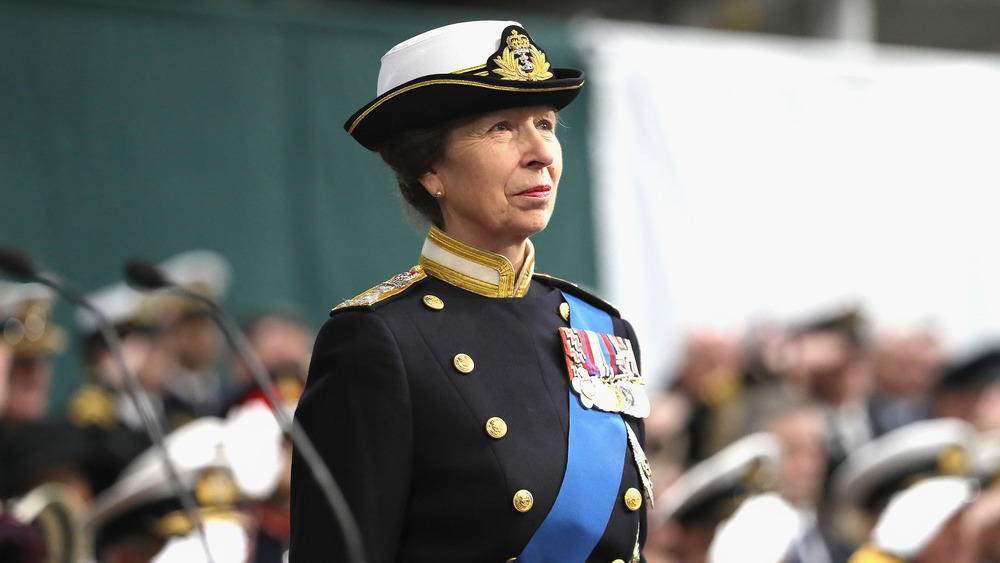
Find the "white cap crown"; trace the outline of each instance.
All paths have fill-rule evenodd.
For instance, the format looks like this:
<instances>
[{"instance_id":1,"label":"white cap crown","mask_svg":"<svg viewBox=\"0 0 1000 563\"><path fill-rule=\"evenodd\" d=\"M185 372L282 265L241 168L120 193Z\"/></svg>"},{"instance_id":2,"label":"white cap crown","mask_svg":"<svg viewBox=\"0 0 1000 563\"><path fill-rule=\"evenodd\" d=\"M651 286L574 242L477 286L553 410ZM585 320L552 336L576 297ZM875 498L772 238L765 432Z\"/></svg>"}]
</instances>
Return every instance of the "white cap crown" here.
<instances>
[{"instance_id":1,"label":"white cap crown","mask_svg":"<svg viewBox=\"0 0 1000 563\"><path fill-rule=\"evenodd\" d=\"M377 89L378 97L400 85L420 77L435 74L449 74L483 65L500 47L503 30L512 25L520 26L519 22L490 20L457 23L434 29L416 36L396 45L382 57Z\"/></svg>"}]
</instances>

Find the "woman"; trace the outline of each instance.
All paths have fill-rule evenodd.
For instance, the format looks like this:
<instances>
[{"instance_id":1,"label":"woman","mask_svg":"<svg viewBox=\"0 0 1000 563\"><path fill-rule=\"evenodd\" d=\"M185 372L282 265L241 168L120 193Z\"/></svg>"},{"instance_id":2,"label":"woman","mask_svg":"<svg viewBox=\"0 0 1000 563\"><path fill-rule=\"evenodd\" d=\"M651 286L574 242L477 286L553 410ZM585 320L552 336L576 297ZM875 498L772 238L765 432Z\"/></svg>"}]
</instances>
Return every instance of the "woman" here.
<instances>
[{"instance_id":1,"label":"woman","mask_svg":"<svg viewBox=\"0 0 1000 563\"><path fill-rule=\"evenodd\" d=\"M398 45L383 56L377 98L359 111L344 126L366 149L377 150L396 173L404 198L432 224L417 266L336 307L316 340L307 385L295 414L329 465L355 515L369 561L479 562L484 561L639 561L645 534L645 506L650 486L641 443L647 406L638 369L638 350L632 329L612 307L569 283L534 273L534 249L528 237L544 229L553 211L562 165L555 112L573 100L583 83L582 71L550 67L544 53L517 22L465 22L433 30ZM346 560L343 540L308 470L298 459L293 464L291 561Z\"/></svg>"}]
</instances>

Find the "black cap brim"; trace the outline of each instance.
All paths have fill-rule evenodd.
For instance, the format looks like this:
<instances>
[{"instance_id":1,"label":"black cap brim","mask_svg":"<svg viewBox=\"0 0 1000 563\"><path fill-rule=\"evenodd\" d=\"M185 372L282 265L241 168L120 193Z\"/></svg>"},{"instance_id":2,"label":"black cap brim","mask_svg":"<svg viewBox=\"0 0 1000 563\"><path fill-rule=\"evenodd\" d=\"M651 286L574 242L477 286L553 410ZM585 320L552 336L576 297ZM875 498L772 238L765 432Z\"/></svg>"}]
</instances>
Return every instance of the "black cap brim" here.
<instances>
[{"instance_id":1,"label":"black cap brim","mask_svg":"<svg viewBox=\"0 0 1000 563\"><path fill-rule=\"evenodd\" d=\"M584 72L574 69L552 69L552 79L535 81L505 80L482 76L450 74L429 75L403 84L383 94L356 112L344 125L346 131L367 149L375 151L382 142L399 133L410 130L432 127L454 119L506 108L542 105L551 105L557 110L562 109L576 98L584 81Z\"/></svg>"}]
</instances>

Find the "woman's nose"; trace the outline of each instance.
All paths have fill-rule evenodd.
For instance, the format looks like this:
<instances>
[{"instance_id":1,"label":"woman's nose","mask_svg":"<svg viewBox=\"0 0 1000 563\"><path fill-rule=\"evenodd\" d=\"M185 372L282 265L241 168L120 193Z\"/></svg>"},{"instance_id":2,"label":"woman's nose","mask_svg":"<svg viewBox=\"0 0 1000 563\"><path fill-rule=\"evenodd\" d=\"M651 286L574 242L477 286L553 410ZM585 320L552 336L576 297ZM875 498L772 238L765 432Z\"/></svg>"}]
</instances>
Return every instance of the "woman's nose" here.
<instances>
[{"instance_id":1,"label":"woman's nose","mask_svg":"<svg viewBox=\"0 0 1000 563\"><path fill-rule=\"evenodd\" d=\"M555 140L552 136L547 137L533 125L525 128L525 133L521 135L522 149L522 162L525 167L531 168L540 169L550 166L555 161Z\"/></svg>"}]
</instances>

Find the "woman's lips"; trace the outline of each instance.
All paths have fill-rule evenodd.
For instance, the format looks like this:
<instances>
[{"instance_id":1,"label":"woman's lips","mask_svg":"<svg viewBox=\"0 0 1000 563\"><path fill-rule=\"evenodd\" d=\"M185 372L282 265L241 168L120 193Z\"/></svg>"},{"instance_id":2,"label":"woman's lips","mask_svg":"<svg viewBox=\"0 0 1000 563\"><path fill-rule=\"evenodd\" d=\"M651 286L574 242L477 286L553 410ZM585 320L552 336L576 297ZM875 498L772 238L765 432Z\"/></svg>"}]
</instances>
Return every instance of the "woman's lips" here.
<instances>
[{"instance_id":1,"label":"woman's lips","mask_svg":"<svg viewBox=\"0 0 1000 563\"><path fill-rule=\"evenodd\" d=\"M551 192L551 186L545 185L540 185L542 186L537 186L524 190L515 195L534 198L545 198L549 196Z\"/></svg>"}]
</instances>

